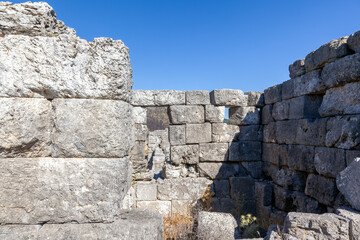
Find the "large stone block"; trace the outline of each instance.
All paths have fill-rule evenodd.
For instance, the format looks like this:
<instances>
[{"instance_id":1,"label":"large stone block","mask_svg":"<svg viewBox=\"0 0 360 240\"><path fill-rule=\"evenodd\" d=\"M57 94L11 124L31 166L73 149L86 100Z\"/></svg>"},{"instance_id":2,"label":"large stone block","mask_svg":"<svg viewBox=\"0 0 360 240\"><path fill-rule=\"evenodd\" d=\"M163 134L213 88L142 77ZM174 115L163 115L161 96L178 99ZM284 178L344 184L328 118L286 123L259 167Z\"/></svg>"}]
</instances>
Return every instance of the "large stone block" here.
<instances>
[{"instance_id":1,"label":"large stone block","mask_svg":"<svg viewBox=\"0 0 360 240\"><path fill-rule=\"evenodd\" d=\"M174 146L175 145L185 145L186 141L185 140L185 125L170 125L169 128L169 136L170 144Z\"/></svg>"},{"instance_id":2,"label":"large stone block","mask_svg":"<svg viewBox=\"0 0 360 240\"><path fill-rule=\"evenodd\" d=\"M186 104L189 105L206 105L210 104L210 93L207 91L197 90L193 90L195 91L187 91L185 92L186 98Z\"/></svg>"},{"instance_id":3,"label":"large stone block","mask_svg":"<svg viewBox=\"0 0 360 240\"><path fill-rule=\"evenodd\" d=\"M327 90L320 108L319 110L322 117L335 115L352 114L360 114L360 99L359 95L360 89L360 85L359 81L354 83L350 83L345 85L345 86L334 88Z\"/></svg>"},{"instance_id":4,"label":"large stone block","mask_svg":"<svg viewBox=\"0 0 360 240\"><path fill-rule=\"evenodd\" d=\"M307 175L305 173L301 172L294 171L290 169L283 168L278 171L277 172L274 181L277 185L281 186L287 189L299 191L304 191L306 183L306 179Z\"/></svg>"},{"instance_id":5,"label":"large stone block","mask_svg":"<svg viewBox=\"0 0 360 240\"><path fill-rule=\"evenodd\" d=\"M171 146L171 162L176 165L178 165L182 163L185 164L197 164L199 161L199 145L181 145L177 146Z\"/></svg>"},{"instance_id":6,"label":"large stone block","mask_svg":"<svg viewBox=\"0 0 360 240\"><path fill-rule=\"evenodd\" d=\"M259 92L252 91L248 92L243 93L248 96L248 106L263 107L264 105L264 96L263 92Z\"/></svg>"},{"instance_id":7,"label":"large stone block","mask_svg":"<svg viewBox=\"0 0 360 240\"><path fill-rule=\"evenodd\" d=\"M38 36L32 37L21 35L7 35L0 39L0 45L10 50L5 54L0 54L0 97L44 97L50 99L67 97L74 98L90 98L115 99L129 101L130 99L132 84L132 72L129 55L129 50L122 41L108 38L96 38L92 43L79 38L74 34L61 34L56 37L42 37Z\"/></svg>"},{"instance_id":8,"label":"large stone block","mask_svg":"<svg viewBox=\"0 0 360 240\"><path fill-rule=\"evenodd\" d=\"M273 188L273 184L263 181L265 182L255 182L255 192L257 203L260 206L270 206L272 202Z\"/></svg>"},{"instance_id":9,"label":"large stone block","mask_svg":"<svg viewBox=\"0 0 360 240\"><path fill-rule=\"evenodd\" d=\"M155 201L157 198L157 187L156 183L152 182L137 182L135 185L136 196L136 200L139 201Z\"/></svg>"},{"instance_id":10,"label":"large stone block","mask_svg":"<svg viewBox=\"0 0 360 240\"><path fill-rule=\"evenodd\" d=\"M287 212L294 211L293 200L291 196L293 192L283 188L282 188L276 185L274 185L274 194L275 206L276 208Z\"/></svg>"},{"instance_id":11,"label":"large stone block","mask_svg":"<svg viewBox=\"0 0 360 240\"><path fill-rule=\"evenodd\" d=\"M260 124L260 111L255 107L231 107L229 110L229 120L230 124L239 125L253 125Z\"/></svg>"},{"instance_id":12,"label":"large stone block","mask_svg":"<svg viewBox=\"0 0 360 240\"><path fill-rule=\"evenodd\" d=\"M204 108L203 106L193 105L173 105L175 106L170 106L170 116L172 124L197 123L203 123L205 120Z\"/></svg>"},{"instance_id":13,"label":"large stone block","mask_svg":"<svg viewBox=\"0 0 360 240\"><path fill-rule=\"evenodd\" d=\"M322 147L318 147L316 148L315 149L315 158L314 160L316 171L320 174L324 176L335 178L338 174L340 172L345 169L346 165L345 156L345 151L342 149L330 148Z\"/></svg>"},{"instance_id":14,"label":"large stone block","mask_svg":"<svg viewBox=\"0 0 360 240\"><path fill-rule=\"evenodd\" d=\"M262 156L262 161L264 161L272 163L278 166L280 165L279 162L279 155L278 151L279 145L271 143L263 143L262 146L262 151L263 149Z\"/></svg>"},{"instance_id":15,"label":"large stone block","mask_svg":"<svg viewBox=\"0 0 360 240\"><path fill-rule=\"evenodd\" d=\"M268 88L264 90L264 100L266 105L275 103L279 101L281 101L282 97L282 85L280 84Z\"/></svg>"},{"instance_id":16,"label":"large stone block","mask_svg":"<svg viewBox=\"0 0 360 240\"><path fill-rule=\"evenodd\" d=\"M184 91L170 90L156 90L158 91L154 91L154 102L156 106L179 105L181 105L185 104L185 93Z\"/></svg>"},{"instance_id":17,"label":"large stone block","mask_svg":"<svg viewBox=\"0 0 360 240\"><path fill-rule=\"evenodd\" d=\"M276 142L280 144L294 144L295 142L296 137L296 133L298 130L298 120L290 120L286 121L279 121L275 123L276 125L275 133L276 137ZM265 139L265 130L264 128L264 141Z\"/></svg>"},{"instance_id":18,"label":"large stone block","mask_svg":"<svg viewBox=\"0 0 360 240\"><path fill-rule=\"evenodd\" d=\"M4 98L0 98L0 135L1 139L0 144L0 157L43 157L50 156L51 152L51 133L53 125L51 102L44 99L32 99Z\"/></svg>"},{"instance_id":19,"label":"large stone block","mask_svg":"<svg viewBox=\"0 0 360 240\"><path fill-rule=\"evenodd\" d=\"M311 71L315 69L323 67L327 62L331 62L338 58L348 55L350 52L348 48L347 41L348 37L343 37L338 39L330 41L330 42L323 45L318 49L308 54L305 59L305 67L307 72Z\"/></svg>"},{"instance_id":20,"label":"large stone block","mask_svg":"<svg viewBox=\"0 0 360 240\"><path fill-rule=\"evenodd\" d=\"M360 53L355 53L357 54L350 55L337 60L334 62L326 64L322 71L321 76L324 81L325 85L329 88L330 87L334 87L345 84L345 83L356 82L360 80Z\"/></svg>"},{"instance_id":21,"label":"large stone block","mask_svg":"<svg viewBox=\"0 0 360 240\"><path fill-rule=\"evenodd\" d=\"M298 124L295 133L296 135L295 144L299 144L317 146L325 146L326 131L327 125L327 120L326 118L320 119L322 118L318 119L304 119L298 120Z\"/></svg>"},{"instance_id":22,"label":"large stone block","mask_svg":"<svg viewBox=\"0 0 360 240\"><path fill-rule=\"evenodd\" d=\"M229 178L230 182L230 192L232 199L239 200L255 200L255 184L254 180L250 177L231 177Z\"/></svg>"},{"instance_id":23,"label":"large stone block","mask_svg":"<svg viewBox=\"0 0 360 240\"><path fill-rule=\"evenodd\" d=\"M101 222L97 223L91 223L81 224L77 223L59 224L47 224L47 223L39 225L8 225L0 226L0 236L2 240L24 239L48 239L67 240L71 239L84 240L106 239L111 240L123 239L134 240L142 239L155 240L163 240L163 231L162 216L158 213L152 211L142 210L133 210L128 212L123 212L119 218L112 222L106 223Z\"/></svg>"},{"instance_id":24,"label":"large stone block","mask_svg":"<svg viewBox=\"0 0 360 240\"><path fill-rule=\"evenodd\" d=\"M225 89L216 89L218 90L213 90L210 94L212 104L217 105L229 107L242 106L244 107L247 106L248 100L248 96L244 95L243 91L239 90Z\"/></svg>"},{"instance_id":25,"label":"large stone block","mask_svg":"<svg viewBox=\"0 0 360 240\"><path fill-rule=\"evenodd\" d=\"M326 178L318 175L310 174L307 179L305 191L305 194L316 199L319 202L323 204L328 206L331 205L335 198L338 192L338 191L336 187L335 179Z\"/></svg>"},{"instance_id":26,"label":"large stone block","mask_svg":"<svg viewBox=\"0 0 360 240\"><path fill-rule=\"evenodd\" d=\"M360 169L360 158L355 158L357 159L353 160L351 164L347 167L338 175L336 180L337 186L341 193L345 196L346 200L350 203L353 208L357 210L360 210L360 173L359 175Z\"/></svg>"},{"instance_id":27,"label":"large stone block","mask_svg":"<svg viewBox=\"0 0 360 240\"><path fill-rule=\"evenodd\" d=\"M327 122L327 130L325 143L327 147L335 147L345 149L360 149L360 116L338 116L340 117L330 118Z\"/></svg>"},{"instance_id":28,"label":"large stone block","mask_svg":"<svg viewBox=\"0 0 360 240\"><path fill-rule=\"evenodd\" d=\"M289 65L289 74L290 78L295 78L302 75L306 73L305 66L305 61L304 59L301 59L297 60L293 63Z\"/></svg>"},{"instance_id":29,"label":"large stone block","mask_svg":"<svg viewBox=\"0 0 360 240\"><path fill-rule=\"evenodd\" d=\"M355 32L356 33L350 35L348 39L348 45L350 49L358 53L360 52L360 31L359 31Z\"/></svg>"},{"instance_id":30,"label":"large stone block","mask_svg":"<svg viewBox=\"0 0 360 240\"><path fill-rule=\"evenodd\" d=\"M204 143L199 145L199 153L200 161L226 161L228 158L228 154L229 144L227 143Z\"/></svg>"},{"instance_id":31,"label":"large stone block","mask_svg":"<svg viewBox=\"0 0 360 240\"><path fill-rule=\"evenodd\" d=\"M158 199L161 200L198 200L205 192L207 187L211 185L212 181L205 178L183 178L181 179L166 179L158 183Z\"/></svg>"},{"instance_id":32,"label":"large stone block","mask_svg":"<svg viewBox=\"0 0 360 240\"><path fill-rule=\"evenodd\" d=\"M212 138L212 134L211 125L210 123L205 123L203 124L186 124L186 143L206 143L211 142Z\"/></svg>"},{"instance_id":33,"label":"large stone block","mask_svg":"<svg viewBox=\"0 0 360 240\"><path fill-rule=\"evenodd\" d=\"M277 172L278 172L280 167L269 162L263 162L263 172L265 176L273 180L276 179Z\"/></svg>"},{"instance_id":34,"label":"large stone block","mask_svg":"<svg viewBox=\"0 0 360 240\"><path fill-rule=\"evenodd\" d=\"M129 158L115 159L108 158L104 159L88 158L37 158L17 159L0 159L0 222L11 224L37 224L46 222L51 223L56 223L77 222L81 223L88 222L106 222L113 221L118 214L121 207L121 203L127 192L131 184L131 180L132 174L129 168Z\"/></svg>"},{"instance_id":35,"label":"large stone block","mask_svg":"<svg viewBox=\"0 0 360 240\"><path fill-rule=\"evenodd\" d=\"M259 125L251 125L247 126L240 126L240 132L237 137L238 140L241 141L262 141L263 139L263 126Z\"/></svg>"},{"instance_id":36,"label":"large stone block","mask_svg":"<svg viewBox=\"0 0 360 240\"><path fill-rule=\"evenodd\" d=\"M277 141L277 136L276 132L277 130L277 126L276 122L270 122L269 124L265 125L264 124L263 131L263 142L270 143L276 143ZM278 135L280 136L281 139L282 137L282 135Z\"/></svg>"},{"instance_id":37,"label":"large stone block","mask_svg":"<svg viewBox=\"0 0 360 240\"><path fill-rule=\"evenodd\" d=\"M149 133L147 126L148 125L140 124L135 124L134 136L136 141L146 141L148 137Z\"/></svg>"},{"instance_id":38,"label":"large stone block","mask_svg":"<svg viewBox=\"0 0 360 240\"><path fill-rule=\"evenodd\" d=\"M133 110L133 117L135 124L146 124L147 122L146 108L140 107L134 107Z\"/></svg>"},{"instance_id":39,"label":"large stone block","mask_svg":"<svg viewBox=\"0 0 360 240\"><path fill-rule=\"evenodd\" d=\"M261 153L262 151L261 146L261 142L243 141L239 142L233 142L230 144L229 151L229 160L232 161L261 161Z\"/></svg>"},{"instance_id":40,"label":"large stone block","mask_svg":"<svg viewBox=\"0 0 360 240\"><path fill-rule=\"evenodd\" d=\"M336 213L340 216L346 218L348 221L349 219L349 239L352 240L360 239L360 212L358 212L350 208L344 207L342 207L338 209L337 208Z\"/></svg>"},{"instance_id":41,"label":"large stone block","mask_svg":"<svg viewBox=\"0 0 360 240\"><path fill-rule=\"evenodd\" d=\"M171 201L161 201L158 200L154 201L137 201L136 206L137 209L141 209L155 211L159 212L163 217L170 216L171 216Z\"/></svg>"},{"instance_id":42,"label":"large stone block","mask_svg":"<svg viewBox=\"0 0 360 240\"><path fill-rule=\"evenodd\" d=\"M214 186L215 196L218 198L223 198L230 197L230 186L228 178L223 180L215 180L214 182Z\"/></svg>"},{"instance_id":43,"label":"large stone block","mask_svg":"<svg viewBox=\"0 0 360 240\"><path fill-rule=\"evenodd\" d=\"M273 105L272 114L272 116L276 121L285 120L289 119L290 107L290 101L287 100L285 101L278 102Z\"/></svg>"},{"instance_id":44,"label":"large stone block","mask_svg":"<svg viewBox=\"0 0 360 240\"><path fill-rule=\"evenodd\" d=\"M146 123L149 130L150 131L160 130L164 130L168 128L170 124L170 120L168 112L168 107L147 107L147 121Z\"/></svg>"},{"instance_id":45,"label":"large stone block","mask_svg":"<svg viewBox=\"0 0 360 240\"><path fill-rule=\"evenodd\" d=\"M205 105L205 120L208 122L216 123L220 123L224 122L225 114L225 107L223 106Z\"/></svg>"},{"instance_id":46,"label":"large stone block","mask_svg":"<svg viewBox=\"0 0 360 240\"><path fill-rule=\"evenodd\" d=\"M294 98L289 100L289 119L305 119L303 118L310 119L318 118L320 117L319 112L320 105L322 104L322 95L306 95L308 96L303 96Z\"/></svg>"},{"instance_id":47,"label":"large stone block","mask_svg":"<svg viewBox=\"0 0 360 240\"><path fill-rule=\"evenodd\" d=\"M314 172L315 170L314 157L315 151L313 146L295 145L289 145L288 148L288 161L287 163L290 169L307 172Z\"/></svg>"},{"instance_id":48,"label":"large stone block","mask_svg":"<svg viewBox=\"0 0 360 240\"><path fill-rule=\"evenodd\" d=\"M263 107L261 112L262 116L261 118L262 122L262 124L269 124L269 123L274 121L274 120L272 116L273 105L267 105Z\"/></svg>"},{"instance_id":49,"label":"large stone block","mask_svg":"<svg viewBox=\"0 0 360 240\"><path fill-rule=\"evenodd\" d=\"M212 126L212 142L231 142L237 138L239 134L240 129L239 126L227 124L228 123L213 123Z\"/></svg>"},{"instance_id":50,"label":"large stone block","mask_svg":"<svg viewBox=\"0 0 360 240\"><path fill-rule=\"evenodd\" d=\"M241 164L250 176L256 179L261 179L263 177L263 173L262 168L263 164L262 161L250 161L246 162L242 161Z\"/></svg>"},{"instance_id":51,"label":"large stone block","mask_svg":"<svg viewBox=\"0 0 360 240\"><path fill-rule=\"evenodd\" d=\"M134 131L132 115L132 106L122 101L104 100L78 99L56 99L52 101L54 112L54 129L52 139L53 143L52 156L57 157L122 157L127 155L132 148L134 143Z\"/></svg>"},{"instance_id":52,"label":"large stone block","mask_svg":"<svg viewBox=\"0 0 360 240\"><path fill-rule=\"evenodd\" d=\"M212 179L228 179L229 177L240 176L246 176L246 172L244 168L240 165L236 164L224 163L218 163L202 162L198 164L198 169L201 177L206 177Z\"/></svg>"},{"instance_id":53,"label":"large stone block","mask_svg":"<svg viewBox=\"0 0 360 240\"><path fill-rule=\"evenodd\" d=\"M293 202L292 200L294 207L295 207L297 212L319 213L323 213L325 211L324 207L315 200L307 196L302 192L293 192L291 198L292 196Z\"/></svg>"},{"instance_id":54,"label":"large stone block","mask_svg":"<svg viewBox=\"0 0 360 240\"><path fill-rule=\"evenodd\" d=\"M149 106L155 106L154 97L154 91L152 90L134 90L132 91L131 92L131 104L134 106L144 106L142 107Z\"/></svg>"}]
</instances>

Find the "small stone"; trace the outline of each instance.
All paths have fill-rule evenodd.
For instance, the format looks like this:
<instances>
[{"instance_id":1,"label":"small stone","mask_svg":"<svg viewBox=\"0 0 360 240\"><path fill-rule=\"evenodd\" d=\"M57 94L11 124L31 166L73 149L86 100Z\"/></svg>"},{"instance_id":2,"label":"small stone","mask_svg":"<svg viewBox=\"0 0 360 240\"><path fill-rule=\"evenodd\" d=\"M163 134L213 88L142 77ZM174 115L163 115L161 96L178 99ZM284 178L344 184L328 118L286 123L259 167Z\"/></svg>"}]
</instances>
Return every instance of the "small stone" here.
<instances>
[{"instance_id":1,"label":"small stone","mask_svg":"<svg viewBox=\"0 0 360 240\"><path fill-rule=\"evenodd\" d=\"M263 107L264 105L264 96L263 92L256 92L253 91L249 92L245 92L244 94L248 96L248 106Z\"/></svg>"},{"instance_id":2,"label":"small stone","mask_svg":"<svg viewBox=\"0 0 360 240\"><path fill-rule=\"evenodd\" d=\"M185 125L170 125L169 128L169 132L170 144L174 146L177 145L185 145L186 141L185 140Z\"/></svg>"},{"instance_id":3,"label":"small stone","mask_svg":"<svg viewBox=\"0 0 360 240\"><path fill-rule=\"evenodd\" d=\"M305 66L305 60L303 59L299 59L301 60L296 60L295 62L290 65L289 64L289 69L290 75L289 73L290 78L294 78L302 75L306 73Z\"/></svg>"},{"instance_id":4,"label":"small stone","mask_svg":"<svg viewBox=\"0 0 360 240\"><path fill-rule=\"evenodd\" d=\"M211 132L212 134L211 128L211 124L209 123L206 123L202 124L186 124L186 142L187 144L196 143L204 143L211 142Z\"/></svg>"},{"instance_id":5,"label":"small stone","mask_svg":"<svg viewBox=\"0 0 360 240\"><path fill-rule=\"evenodd\" d=\"M170 106L170 116L172 124L197 123L202 123L205 121L204 108L203 106L191 105L173 105L175 106Z\"/></svg>"},{"instance_id":6,"label":"small stone","mask_svg":"<svg viewBox=\"0 0 360 240\"><path fill-rule=\"evenodd\" d=\"M246 105L247 107L248 100L248 96L244 94L241 90L223 89L219 89L217 90L213 90L210 94L211 99L211 103L214 105L230 107L241 106L245 107Z\"/></svg>"},{"instance_id":7,"label":"small stone","mask_svg":"<svg viewBox=\"0 0 360 240\"><path fill-rule=\"evenodd\" d=\"M208 91L196 90L194 91L186 91L186 104L189 105L206 105L210 104L210 94Z\"/></svg>"},{"instance_id":8,"label":"small stone","mask_svg":"<svg viewBox=\"0 0 360 240\"><path fill-rule=\"evenodd\" d=\"M260 112L257 108L253 107L231 107L229 111L229 120L230 124L239 125L253 125L260 124Z\"/></svg>"},{"instance_id":9,"label":"small stone","mask_svg":"<svg viewBox=\"0 0 360 240\"><path fill-rule=\"evenodd\" d=\"M225 107L223 106L205 105L205 119L207 122L216 123L220 123L224 122L225 114Z\"/></svg>"}]
</instances>

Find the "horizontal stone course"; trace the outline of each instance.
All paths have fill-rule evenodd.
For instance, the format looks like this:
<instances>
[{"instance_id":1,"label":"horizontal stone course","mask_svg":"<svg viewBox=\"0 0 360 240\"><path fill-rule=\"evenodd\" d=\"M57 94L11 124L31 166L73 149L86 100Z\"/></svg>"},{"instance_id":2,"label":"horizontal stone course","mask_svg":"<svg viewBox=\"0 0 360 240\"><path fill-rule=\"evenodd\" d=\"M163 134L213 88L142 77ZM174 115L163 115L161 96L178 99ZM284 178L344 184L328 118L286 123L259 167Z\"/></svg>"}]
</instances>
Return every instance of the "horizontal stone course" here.
<instances>
[{"instance_id":1,"label":"horizontal stone course","mask_svg":"<svg viewBox=\"0 0 360 240\"><path fill-rule=\"evenodd\" d=\"M199 145L199 153L200 161L226 161L228 158L228 154L229 144L227 143L202 143L200 144Z\"/></svg>"},{"instance_id":2,"label":"horizontal stone course","mask_svg":"<svg viewBox=\"0 0 360 240\"><path fill-rule=\"evenodd\" d=\"M207 143L212 141L212 135L211 124L209 123L205 123L201 124L186 124L186 142L187 144L198 143Z\"/></svg>"},{"instance_id":3,"label":"horizontal stone course","mask_svg":"<svg viewBox=\"0 0 360 240\"><path fill-rule=\"evenodd\" d=\"M305 73L306 73L305 65L305 61L304 59L300 59L298 60L297 60L293 63L289 65L289 74L290 78L294 78L303 75Z\"/></svg>"},{"instance_id":4,"label":"horizontal stone course","mask_svg":"<svg viewBox=\"0 0 360 240\"><path fill-rule=\"evenodd\" d=\"M210 104L210 93L207 91L199 90L195 90L193 91L187 91L185 92L186 100L186 104L189 105L206 105Z\"/></svg>"},{"instance_id":5,"label":"horizontal stone course","mask_svg":"<svg viewBox=\"0 0 360 240\"><path fill-rule=\"evenodd\" d=\"M281 101L282 97L282 84L280 84L268 88L264 90L264 98L265 104L272 104Z\"/></svg>"},{"instance_id":6,"label":"horizontal stone course","mask_svg":"<svg viewBox=\"0 0 360 240\"><path fill-rule=\"evenodd\" d=\"M205 117L204 108L203 106L193 105L172 105L174 106L170 106L170 115L171 123L174 124L197 123L201 123L205 122Z\"/></svg>"},{"instance_id":7,"label":"horizontal stone course","mask_svg":"<svg viewBox=\"0 0 360 240\"><path fill-rule=\"evenodd\" d=\"M247 106L248 102L248 96L244 94L241 90L223 89L216 89L218 90L213 90L210 94L212 104L220 106L233 107L241 106L243 107Z\"/></svg>"},{"instance_id":8,"label":"horizontal stone course","mask_svg":"<svg viewBox=\"0 0 360 240\"><path fill-rule=\"evenodd\" d=\"M135 106L159 106L180 105L184 105L185 103L185 92L183 91L169 90L134 90L130 93L132 93L131 104Z\"/></svg>"},{"instance_id":9,"label":"horizontal stone course","mask_svg":"<svg viewBox=\"0 0 360 240\"><path fill-rule=\"evenodd\" d=\"M345 152L343 149L328 148L322 147L316 147L315 150L315 156L314 160L316 171L321 175L328 177L336 178L337 175L346 167Z\"/></svg>"},{"instance_id":10,"label":"horizontal stone course","mask_svg":"<svg viewBox=\"0 0 360 240\"><path fill-rule=\"evenodd\" d=\"M230 124L239 125L255 125L260 124L260 111L255 107L231 107L229 111L229 120Z\"/></svg>"}]
</instances>

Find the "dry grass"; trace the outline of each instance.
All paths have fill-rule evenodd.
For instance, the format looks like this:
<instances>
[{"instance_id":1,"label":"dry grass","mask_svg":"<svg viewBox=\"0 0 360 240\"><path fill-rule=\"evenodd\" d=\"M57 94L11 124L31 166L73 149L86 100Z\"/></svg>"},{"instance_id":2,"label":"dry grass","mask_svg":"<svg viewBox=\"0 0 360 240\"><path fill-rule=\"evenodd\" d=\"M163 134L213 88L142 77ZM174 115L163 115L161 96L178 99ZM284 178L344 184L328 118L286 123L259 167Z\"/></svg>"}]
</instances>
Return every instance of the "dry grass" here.
<instances>
[{"instance_id":1,"label":"dry grass","mask_svg":"<svg viewBox=\"0 0 360 240\"><path fill-rule=\"evenodd\" d=\"M171 216L167 216L163 218L164 234L163 240L173 240L190 239L192 238L194 225L194 220L192 216L190 215L174 214Z\"/></svg>"}]
</instances>

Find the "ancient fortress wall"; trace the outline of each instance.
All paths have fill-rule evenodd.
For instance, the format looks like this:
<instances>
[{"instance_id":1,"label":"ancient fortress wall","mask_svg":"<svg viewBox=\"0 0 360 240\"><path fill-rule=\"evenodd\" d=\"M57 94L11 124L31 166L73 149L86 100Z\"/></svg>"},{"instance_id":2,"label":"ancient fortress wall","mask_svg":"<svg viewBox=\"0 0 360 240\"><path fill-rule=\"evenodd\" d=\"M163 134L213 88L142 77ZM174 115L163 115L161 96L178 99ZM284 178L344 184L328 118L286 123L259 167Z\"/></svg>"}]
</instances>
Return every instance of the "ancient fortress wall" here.
<instances>
[{"instance_id":1,"label":"ancient fortress wall","mask_svg":"<svg viewBox=\"0 0 360 240\"><path fill-rule=\"evenodd\" d=\"M264 93L225 89L209 91L132 91L132 73L128 49L123 42L105 38L98 38L91 42L78 38L74 31L59 21L51 7L45 3L15 4L0 2L0 239L21 239L28 236L38 239L68 239L74 235L78 239L91 239L94 235L101 239L162 239L162 215L140 209L158 210L164 215L183 214L193 207L200 209L232 213L237 218L239 214L250 213L258 215L258 223L264 227L274 223L282 224L287 213L291 211L318 213L333 212L338 206L347 205L360 210L357 166L347 168L360 153L360 32L330 42L289 66L291 80L266 89ZM229 111L229 122L224 122L225 111ZM297 216L290 215L287 220L296 222Z\"/></svg>"}]
</instances>

